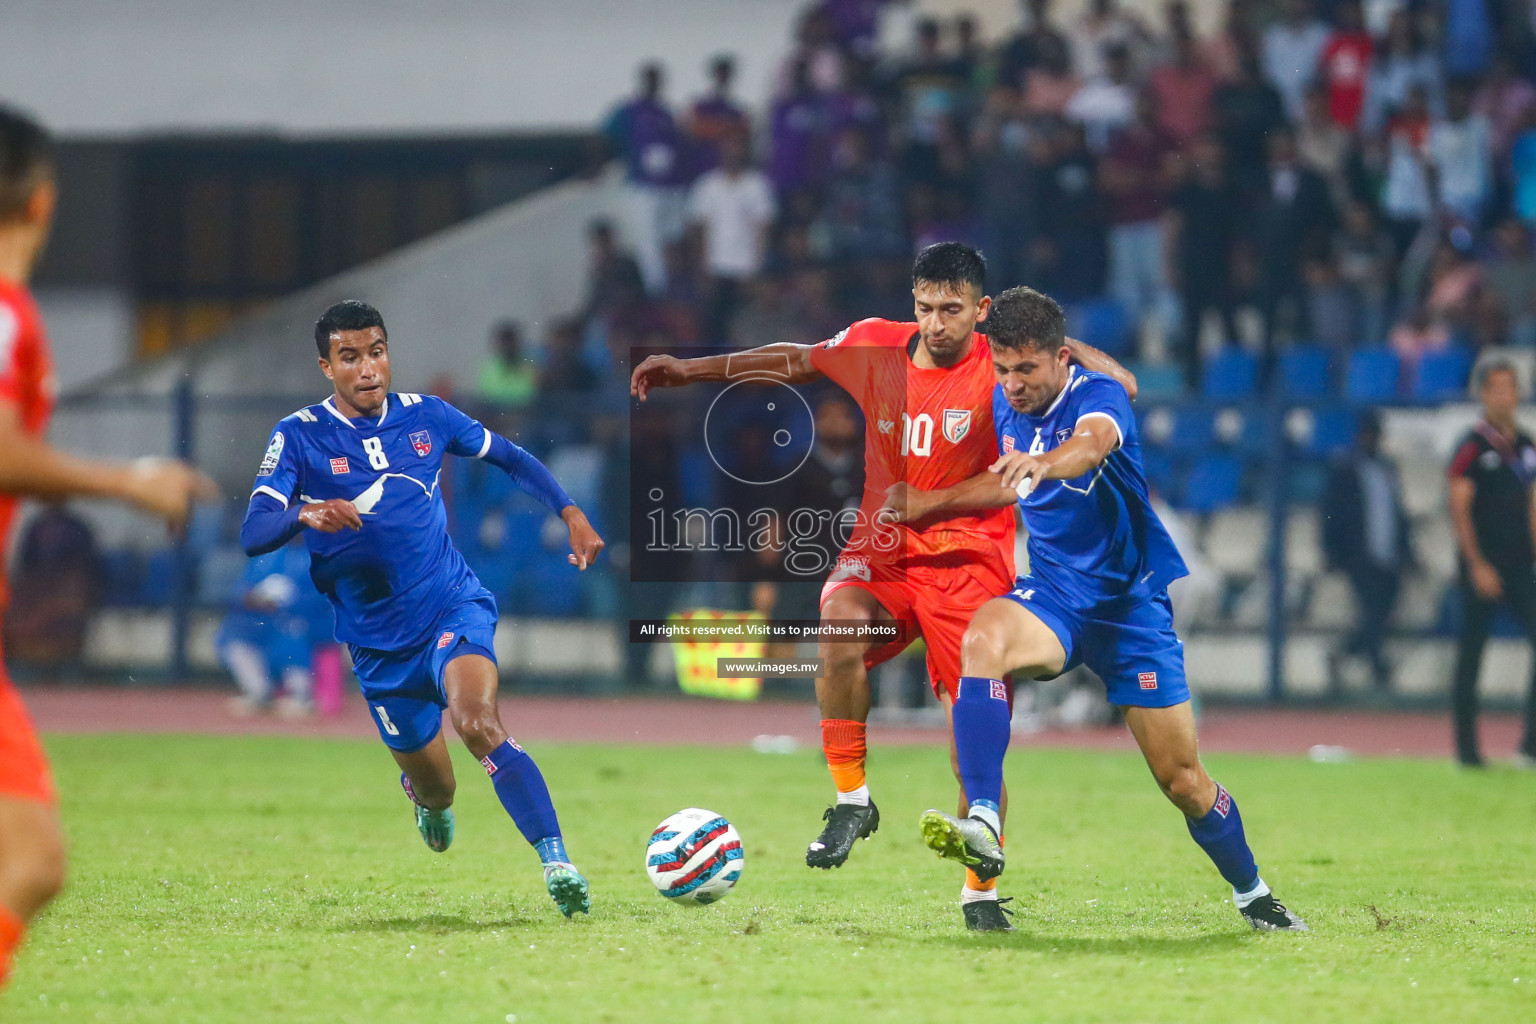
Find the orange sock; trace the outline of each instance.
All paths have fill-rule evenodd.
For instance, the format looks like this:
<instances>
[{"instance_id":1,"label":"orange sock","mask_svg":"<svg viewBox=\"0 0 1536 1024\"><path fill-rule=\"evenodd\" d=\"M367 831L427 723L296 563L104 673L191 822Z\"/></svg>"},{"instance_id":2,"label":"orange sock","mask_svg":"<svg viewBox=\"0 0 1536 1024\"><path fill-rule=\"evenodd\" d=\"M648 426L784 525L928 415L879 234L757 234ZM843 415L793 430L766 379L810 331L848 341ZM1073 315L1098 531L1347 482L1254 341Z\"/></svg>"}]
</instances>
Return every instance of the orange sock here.
<instances>
[{"instance_id":1,"label":"orange sock","mask_svg":"<svg viewBox=\"0 0 1536 1024\"><path fill-rule=\"evenodd\" d=\"M998 881L997 877L984 881L978 878L970 868L965 869L965 887L975 892L990 892L996 889ZM999 836L999 846L1003 845L1003 838Z\"/></svg>"},{"instance_id":2,"label":"orange sock","mask_svg":"<svg viewBox=\"0 0 1536 1024\"><path fill-rule=\"evenodd\" d=\"M837 790L844 793L859 789L865 785L866 739L866 724L858 721L835 719L823 719L821 723L824 753Z\"/></svg>"},{"instance_id":3,"label":"orange sock","mask_svg":"<svg viewBox=\"0 0 1536 1024\"><path fill-rule=\"evenodd\" d=\"M0 904L0 986L4 985L8 977L14 953L20 945L25 932L25 924L9 909Z\"/></svg>"}]
</instances>

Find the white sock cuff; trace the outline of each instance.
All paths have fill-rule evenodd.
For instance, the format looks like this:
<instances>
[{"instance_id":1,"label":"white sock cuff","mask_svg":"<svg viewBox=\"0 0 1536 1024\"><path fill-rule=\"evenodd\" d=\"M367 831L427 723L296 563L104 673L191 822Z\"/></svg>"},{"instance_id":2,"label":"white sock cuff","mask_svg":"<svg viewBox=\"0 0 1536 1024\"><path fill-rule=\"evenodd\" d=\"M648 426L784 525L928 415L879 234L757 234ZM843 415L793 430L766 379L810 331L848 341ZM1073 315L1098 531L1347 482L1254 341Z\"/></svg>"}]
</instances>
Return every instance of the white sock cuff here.
<instances>
[{"instance_id":1,"label":"white sock cuff","mask_svg":"<svg viewBox=\"0 0 1536 1024\"><path fill-rule=\"evenodd\" d=\"M1002 825L998 811L982 805L972 804L968 812L969 816L986 822L992 829L996 835L1000 838L1002 834Z\"/></svg>"},{"instance_id":2,"label":"white sock cuff","mask_svg":"<svg viewBox=\"0 0 1536 1024\"><path fill-rule=\"evenodd\" d=\"M851 804L868 807L871 801L869 787L865 785L848 792L837 791L836 804Z\"/></svg>"},{"instance_id":3,"label":"white sock cuff","mask_svg":"<svg viewBox=\"0 0 1536 1024\"><path fill-rule=\"evenodd\" d=\"M997 889L981 890L972 889L968 886L962 886L960 902L964 905L976 902L989 901L994 901L998 899Z\"/></svg>"},{"instance_id":4,"label":"white sock cuff","mask_svg":"<svg viewBox=\"0 0 1536 1024\"><path fill-rule=\"evenodd\" d=\"M1260 897L1270 895L1271 891L1263 879L1259 878L1253 889L1245 893L1239 893L1234 887L1233 892L1233 903L1240 909L1245 907Z\"/></svg>"}]
</instances>

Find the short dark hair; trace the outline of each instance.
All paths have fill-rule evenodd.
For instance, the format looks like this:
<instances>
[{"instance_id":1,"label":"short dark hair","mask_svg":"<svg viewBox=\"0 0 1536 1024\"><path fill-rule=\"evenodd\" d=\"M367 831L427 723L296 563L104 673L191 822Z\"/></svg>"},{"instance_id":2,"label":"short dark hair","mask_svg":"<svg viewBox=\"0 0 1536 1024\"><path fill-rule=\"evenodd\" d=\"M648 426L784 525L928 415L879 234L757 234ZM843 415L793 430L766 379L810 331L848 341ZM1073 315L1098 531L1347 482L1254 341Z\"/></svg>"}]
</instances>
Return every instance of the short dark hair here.
<instances>
[{"instance_id":1,"label":"short dark hair","mask_svg":"<svg viewBox=\"0 0 1536 1024\"><path fill-rule=\"evenodd\" d=\"M1065 318L1060 306L1049 296L1028 287L1019 286L1008 289L994 298L985 326L990 343L1001 348L1010 349L1028 348L1053 352L1065 343Z\"/></svg>"},{"instance_id":2,"label":"short dark hair","mask_svg":"<svg viewBox=\"0 0 1536 1024\"><path fill-rule=\"evenodd\" d=\"M980 294L985 294L986 263L984 257L978 250L959 242L940 242L928 246L919 253L913 265L912 280L914 286L921 282L942 285L970 285Z\"/></svg>"},{"instance_id":3,"label":"short dark hair","mask_svg":"<svg viewBox=\"0 0 1536 1024\"><path fill-rule=\"evenodd\" d=\"M37 186L50 178L53 172L53 161L49 133L37 120L11 107L0 104L0 219L11 219L22 212Z\"/></svg>"},{"instance_id":4,"label":"short dark hair","mask_svg":"<svg viewBox=\"0 0 1536 1024\"><path fill-rule=\"evenodd\" d=\"M327 309L316 322L314 335L321 359L330 360L330 339L332 334L343 331L365 330L375 326L387 337L387 332L381 315L375 307L361 300L349 299L334 304Z\"/></svg>"}]
</instances>

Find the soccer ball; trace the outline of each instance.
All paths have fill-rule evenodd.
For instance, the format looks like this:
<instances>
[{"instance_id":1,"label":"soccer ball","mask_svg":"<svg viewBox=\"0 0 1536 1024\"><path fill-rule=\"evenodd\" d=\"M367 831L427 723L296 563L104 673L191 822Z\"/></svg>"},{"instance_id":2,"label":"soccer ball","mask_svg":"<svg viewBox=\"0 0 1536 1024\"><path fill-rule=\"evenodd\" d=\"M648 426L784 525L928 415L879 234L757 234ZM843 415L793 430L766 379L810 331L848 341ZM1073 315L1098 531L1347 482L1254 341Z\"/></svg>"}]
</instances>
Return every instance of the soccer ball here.
<instances>
[{"instance_id":1,"label":"soccer ball","mask_svg":"<svg viewBox=\"0 0 1536 1024\"><path fill-rule=\"evenodd\" d=\"M723 816L702 808L688 808L670 815L651 833L647 850L646 873L660 894L676 903L710 904L726 896L738 881L744 865L744 852L739 834Z\"/></svg>"}]
</instances>

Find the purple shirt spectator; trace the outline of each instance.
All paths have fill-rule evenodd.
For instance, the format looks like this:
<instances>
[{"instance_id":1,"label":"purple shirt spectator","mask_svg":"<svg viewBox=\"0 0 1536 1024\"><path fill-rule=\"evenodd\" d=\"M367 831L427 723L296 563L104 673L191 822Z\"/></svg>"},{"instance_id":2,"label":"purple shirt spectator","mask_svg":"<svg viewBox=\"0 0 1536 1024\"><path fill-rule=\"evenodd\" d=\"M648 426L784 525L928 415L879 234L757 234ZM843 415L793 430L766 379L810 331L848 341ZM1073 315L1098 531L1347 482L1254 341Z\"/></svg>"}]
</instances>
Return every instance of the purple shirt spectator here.
<instances>
[{"instance_id":1,"label":"purple shirt spectator","mask_svg":"<svg viewBox=\"0 0 1536 1024\"><path fill-rule=\"evenodd\" d=\"M604 131L614 151L624 160L628 179L633 183L656 186L675 186L686 180L687 170L684 159L684 141L671 113L660 97L660 68L655 66L643 69L641 94L620 106L611 114Z\"/></svg>"},{"instance_id":2,"label":"purple shirt spectator","mask_svg":"<svg viewBox=\"0 0 1536 1024\"><path fill-rule=\"evenodd\" d=\"M802 62L796 65L794 87L790 94L774 102L770 117L771 154L767 173L780 197L789 191L822 185L828 172L831 126L831 118L826 101L811 88L807 65Z\"/></svg>"}]
</instances>

